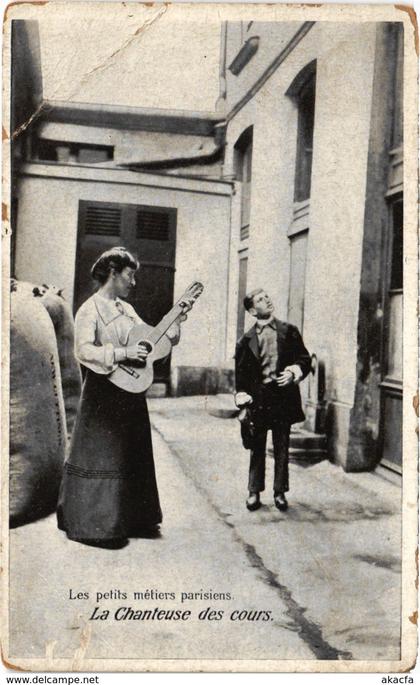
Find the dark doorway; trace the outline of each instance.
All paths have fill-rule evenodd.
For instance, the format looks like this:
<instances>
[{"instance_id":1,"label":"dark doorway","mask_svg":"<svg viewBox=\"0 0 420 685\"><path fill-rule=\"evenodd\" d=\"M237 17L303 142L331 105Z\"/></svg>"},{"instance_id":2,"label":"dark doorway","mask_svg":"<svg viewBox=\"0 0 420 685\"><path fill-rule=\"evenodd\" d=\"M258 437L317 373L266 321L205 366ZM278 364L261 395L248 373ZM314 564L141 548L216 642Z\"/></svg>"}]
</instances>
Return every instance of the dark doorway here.
<instances>
[{"instance_id":1,"label":"dark doorway","mask_svg":"<svg viewBox=\"0 0 420 685\"><path fill-rule=\"evenodd\" d=\"M79 207L74 300L74 312L95 291L96 287L90 276L90 268L99 255L106 250L119 245L123 246L136 254L142 264L136 278L136 286L129 299L141 318L150 325L156 325L173 305L173 295L175 264L177 210L173 208L128 204L80 201ZM155 382L169 383L170 359L155 364Z\"/></svg>"},{"instance_id":2,"label":"dark doorway","mask_svg":"<svg viewBox=\"0 0 420 685\"><path fill-rule=\"evenodd\" d=\"M383 335L382 380L380 384L381 396L381 433L383 437L382 448L382 463L386 466L401 473L402 469L402 401L403 379L403 199L402 194L394 197L390 202L390 221L388 243L386 286L383 309L385 313Z\"/></svg>"}]
</instances>

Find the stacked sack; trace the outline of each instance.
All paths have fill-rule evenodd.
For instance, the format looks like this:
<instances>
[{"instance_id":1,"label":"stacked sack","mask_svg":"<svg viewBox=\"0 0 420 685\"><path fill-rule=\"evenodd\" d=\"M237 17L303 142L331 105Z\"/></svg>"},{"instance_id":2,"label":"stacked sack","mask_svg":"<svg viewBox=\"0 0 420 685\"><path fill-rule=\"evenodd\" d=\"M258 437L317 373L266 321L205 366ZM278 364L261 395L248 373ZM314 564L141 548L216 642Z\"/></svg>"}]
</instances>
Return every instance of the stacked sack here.
<instances>
[{"instance_id":1,"label":"stacked sack","mask_svg":"<svg viewBox=\"0 0 420 685\"><path fill-rule=\"evenodd\" d=\"M55 511L67 441L67 433L73 428L81 385L80 370L73 354L74 328L70 309L56 289L13 281L11 295L10 404L10 521L12 526L21 525Z\"/></svg>"}]
</instances>

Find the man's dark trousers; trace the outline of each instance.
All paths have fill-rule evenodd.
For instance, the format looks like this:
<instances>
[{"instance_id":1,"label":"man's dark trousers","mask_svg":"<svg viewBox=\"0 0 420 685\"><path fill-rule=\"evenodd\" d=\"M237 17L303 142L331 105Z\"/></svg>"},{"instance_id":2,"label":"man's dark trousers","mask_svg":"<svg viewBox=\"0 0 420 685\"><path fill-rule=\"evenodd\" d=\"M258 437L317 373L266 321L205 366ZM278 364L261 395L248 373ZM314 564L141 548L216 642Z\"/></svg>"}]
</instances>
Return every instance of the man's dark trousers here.
<instances>
[{"instance_id":1,"label":"man's dark trousers","mask_svg":"<svg viewBox=\"0 0 420 685\"><path fill-rule=\"evenodd\" d=\"M265 419L269 413L265 405L270 404L271 388L262 386L262 406L260 410L261 422L257 421L258 429L253 441L253 445L250 454L250 460L248 490L252 493L264 492L265 484L266 451L267 433L271 428L272 433L274 462L274 494L284 493L289 490L289 471L288 467L289 455L290 422L288 418L279 416L274 418L268 423Z\"/></svg>"}]
</instances>

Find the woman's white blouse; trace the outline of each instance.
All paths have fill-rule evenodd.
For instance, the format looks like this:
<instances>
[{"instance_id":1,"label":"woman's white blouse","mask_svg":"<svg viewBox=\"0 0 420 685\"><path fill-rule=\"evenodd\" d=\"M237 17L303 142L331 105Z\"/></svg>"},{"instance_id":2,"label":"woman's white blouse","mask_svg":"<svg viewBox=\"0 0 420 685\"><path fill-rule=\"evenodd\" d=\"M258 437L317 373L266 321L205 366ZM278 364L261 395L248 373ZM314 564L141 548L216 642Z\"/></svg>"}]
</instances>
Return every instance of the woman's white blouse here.
<instances>
[{"instance_id":1,"label":"woman's white blouse","mask_svg":"<svg viewBox=\"0 0 420 685\"><path fill-rule=\"evenodd\" d=\"M95 294L83 303L75 316L75 355L79 362L96 373L103 374L110 374L117 366L117 358L122 359L125 355L118 357L120 348L124 348L127 344L129 333L132 326L144 323L130 304L118 298L111 300ZM174 326L166 333L173 344L177 344L179 337L179 326Z\"/></svg>"}]
</instances>

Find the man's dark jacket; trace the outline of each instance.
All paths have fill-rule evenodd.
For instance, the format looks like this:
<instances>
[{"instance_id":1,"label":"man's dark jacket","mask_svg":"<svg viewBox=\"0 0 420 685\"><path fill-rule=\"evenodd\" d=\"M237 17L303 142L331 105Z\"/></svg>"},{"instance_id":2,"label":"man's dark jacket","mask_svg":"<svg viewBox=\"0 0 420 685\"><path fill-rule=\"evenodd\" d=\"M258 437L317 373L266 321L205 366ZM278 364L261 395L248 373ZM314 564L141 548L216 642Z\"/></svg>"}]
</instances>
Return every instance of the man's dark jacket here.
<instances>
[{"instance_id":1,"label":"man's dark jacket","mask_svg":"<svg viewBox=\"0 0 420 685\"><path fill-rule=\"evenodd\" d=\"M283 387L278 387L275 382L269 384L269 388L262 386L262 373L256 329L256 325L246 332L238 342L236 347L235 358L236 392L247 392L253 399L252 409L257 425L262 423L269 428L275 419L284 418L292 424L303 421L305 417L302 410L301 399L298 384L293 383ZM292 325L274 318L277 330L278 358L276 370L277 376L288 366L299 365L304 377L309 373L311 360L298 329Z\"/></svg>"}]
</instances>

